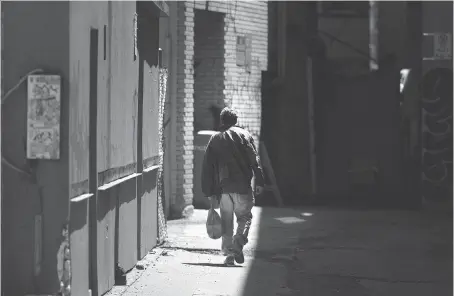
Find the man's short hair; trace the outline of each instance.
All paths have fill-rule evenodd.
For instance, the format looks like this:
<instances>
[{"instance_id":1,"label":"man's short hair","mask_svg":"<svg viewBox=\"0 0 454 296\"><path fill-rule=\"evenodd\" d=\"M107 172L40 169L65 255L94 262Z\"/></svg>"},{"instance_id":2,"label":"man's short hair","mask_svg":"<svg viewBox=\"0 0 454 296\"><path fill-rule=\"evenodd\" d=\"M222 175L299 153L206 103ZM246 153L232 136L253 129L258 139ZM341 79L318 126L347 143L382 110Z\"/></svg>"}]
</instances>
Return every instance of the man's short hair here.
<instances>
[{"instance_id":1,"label":"man's short hair","mask_svg":"<svg viewBox=\"0 0 454 296\"><path fill-rule=\"evenodd\" d=\"M233 126L237 124L237 122L238 116L236 111L230 108L226 107L221 112L220 116L221 124L225 125L226 126Z\"/></svg>"}]
</instances>

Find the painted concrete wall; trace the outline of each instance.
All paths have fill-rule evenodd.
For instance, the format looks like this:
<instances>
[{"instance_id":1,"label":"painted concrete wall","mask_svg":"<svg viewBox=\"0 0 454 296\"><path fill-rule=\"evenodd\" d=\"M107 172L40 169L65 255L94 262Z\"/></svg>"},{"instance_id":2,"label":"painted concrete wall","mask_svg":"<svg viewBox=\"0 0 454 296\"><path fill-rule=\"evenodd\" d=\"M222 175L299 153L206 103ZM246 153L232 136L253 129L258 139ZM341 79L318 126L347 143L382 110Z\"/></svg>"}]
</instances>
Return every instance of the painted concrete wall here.
<instances>
[{"instance_id":1,"label":"painted concrete wall","mask_svg":"<svg viewBox=\"0 0 454 296\"><path fill-rule=\"evenodd\" d=\"M69 48L69 2L2 2L4 43L3 60L3 81L5 90L10 89L25 75L33 69L42 68L48 72L62 75L61 118L61 160L51 161L42 160L26 161L26 133L27 87L24 83L8 99L3 106L2 152L4 157L21 169L29 173L29 175L15 171L3 165L3 210L2 222L3 234L3 294L8 295L23 295L28 293L49 294L59 291L60 286L57 270L57 253L63 240L62 231L67 222L69 205L68 193L69 153L68 149L70 81ZM34 220L39 213L43 216L42 237L35 241ZM35 246L41 241L42 254L39 274L35 277Z\"/></svg>"},{"instance_id":2,"label":"painted concrete wall","mask_svg":"<svg viewBox=\"0 0 454 296\"><path fill-rule=\"evenodd\" d=\"M177 101L176 112L176 121L175 176L172 182L172 193L171 204L173 215L181 216L184 209L192 205L193 193L193 178L194 102L194 26L195 16L194 9L207 10L224 14L224 51L224 98L226 105L233 107L239 111L239 124L250 130L257 141L260 137L261 117L261 75L268 65L268 7L266 2L252 1L200 1L194 2L186 1L177 3L177 27L173 33L176 38L177 55L178 59L176 69L177 80L173 87L177 89L171 100ZM236 65L236 39L238 35L252 34L252 64L250 74L244 68Z\"/></svg>"}]
</instances>

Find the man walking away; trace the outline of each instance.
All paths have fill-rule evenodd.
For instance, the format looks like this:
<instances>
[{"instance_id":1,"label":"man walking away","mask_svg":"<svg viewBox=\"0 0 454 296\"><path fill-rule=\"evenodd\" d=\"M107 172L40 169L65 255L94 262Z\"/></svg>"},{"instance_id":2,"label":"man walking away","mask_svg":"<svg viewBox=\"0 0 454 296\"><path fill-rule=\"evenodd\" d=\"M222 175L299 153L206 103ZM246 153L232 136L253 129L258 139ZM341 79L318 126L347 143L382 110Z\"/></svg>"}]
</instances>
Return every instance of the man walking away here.
<instances>
[{"instance_id":1,"label":"man walking away","mask_svg":"<svg viewBox=\"0 0 454 296\"><path fill-rule=\"evenodd\" d=\"M218 200L220 204L220 209L222 224L222 252L227 256L224 263L229 266L239 263L244 263L243 247L248 241L248 234L252 219L251 211L254 205L254 197L251 186L251 178L255 175L256 191L257 196L262 193L264 184L263 172L260 166L257 152L252 136L245 130L237 126L237 113L232 109L224 108L220 114L221 126L220 131L212 136L207 146L204 159L202 175L202 190L205 195L210 198L212 204ZM236 217L238 225L235 236L233 234L233 228L234 224L233 213Z\"/></svg>"}]
</instances>

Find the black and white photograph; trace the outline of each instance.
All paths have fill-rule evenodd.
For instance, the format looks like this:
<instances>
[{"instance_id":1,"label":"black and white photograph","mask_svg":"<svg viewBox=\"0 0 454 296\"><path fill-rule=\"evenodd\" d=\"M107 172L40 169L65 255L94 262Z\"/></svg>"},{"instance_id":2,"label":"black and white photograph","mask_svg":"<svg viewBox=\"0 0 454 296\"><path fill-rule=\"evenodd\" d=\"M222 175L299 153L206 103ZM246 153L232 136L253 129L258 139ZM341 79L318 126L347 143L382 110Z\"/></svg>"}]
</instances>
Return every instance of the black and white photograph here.
<instances>
[{"instance_id":1,"label":"black and white photograph","mask_svg":"<svg viewBox=\"0 0 454 296\"><path fill-rule=\"evenodd\" d=\"M1 0L0 134L0 296L453 296L453 1L371 1L147 0Z\"/></svg>"}]
</instances>

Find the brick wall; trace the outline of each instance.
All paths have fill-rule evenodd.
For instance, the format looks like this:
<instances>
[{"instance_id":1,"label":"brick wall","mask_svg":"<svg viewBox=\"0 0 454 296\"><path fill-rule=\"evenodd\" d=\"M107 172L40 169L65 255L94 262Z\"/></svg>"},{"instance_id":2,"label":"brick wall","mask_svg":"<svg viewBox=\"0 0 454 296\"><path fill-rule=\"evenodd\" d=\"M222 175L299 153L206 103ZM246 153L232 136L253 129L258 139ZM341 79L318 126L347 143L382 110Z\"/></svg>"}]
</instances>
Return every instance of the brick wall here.
<instances>
[{"instance_id":1,"label":"brick wall","mask_svg":"<svg viewBox=\"0 0 454 296\"><path fill-rule=\"evenodd\" d=\"M177 33L176 37L177 41L177 72L176 117L176 163L177 165L175 175L176 196L172 198L171 215L175 216L179 216L185 207L192 204L193 156L193 141L194 101L193 97L194 91L193 65L194 47L194 13L193 2L177 2Z\"/></svg>"},{"instance_id":2,"label":"brick wall","mask_svg":"<svg viewBox=\"0 0 454 296\"><path fill-rule=\"evenodd\" d=\"M237 109L239 113L239 124L249 130L257 142L260 136L261 120L261 72L267 70L268 62L268 4L264 1L209 1L208 10L225 13L224 23L225 39L225 61L224 68L225 86L224 93L226 105ZM246 34L250 34L252 38L252 64L250 73L243 67L236 66L236 42L237 36L243 36ZM200 4L196 6L199 8Z\"/></svg>"},{"instance_id":3,"label":"brick wall","mask_svg":"<svg viewBox=\"0 0 454 296\"><path fill-rule=\"evenodd\" d=\"M176 100L177 106L176 135L176 159L177 167L175 184L176 188L176 196L172 197L172 213L177 214L187 206L192 204L193 192L193 156L194 120L194 9L224 13L224 88L223 92L225 104L238 110L239 114L239 124L248 129L257 142L260 136L261 118L261 71L267 70L268 24L268 4L264 1L186 1L178 2L177 49L178 60L177 65L177 91ZM252 65L249 73L244 67L236 66L236 42L237 36L243 36L250 33L252 40Z\"/></svg>"}]
</instances>

